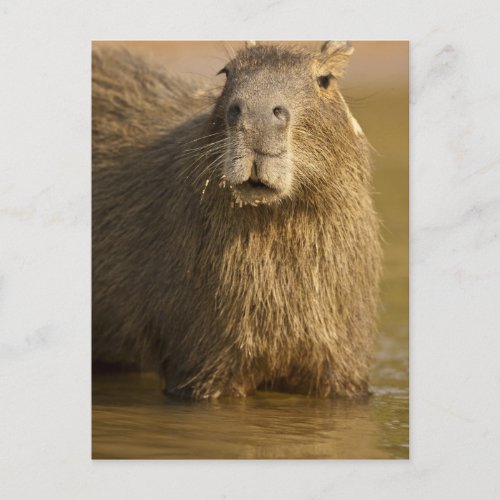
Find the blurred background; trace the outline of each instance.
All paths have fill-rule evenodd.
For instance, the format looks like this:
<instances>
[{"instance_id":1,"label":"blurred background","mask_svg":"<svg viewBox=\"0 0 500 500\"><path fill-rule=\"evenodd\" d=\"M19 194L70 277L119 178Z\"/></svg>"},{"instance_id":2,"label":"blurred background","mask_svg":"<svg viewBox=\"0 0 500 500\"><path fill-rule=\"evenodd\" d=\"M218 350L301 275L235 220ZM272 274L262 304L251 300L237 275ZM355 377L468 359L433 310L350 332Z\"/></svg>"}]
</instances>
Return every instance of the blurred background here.
<instances>
[{"instance_id":1,"label":"blurred background","mask_svg":"<svg viewBox=\"0 0 500 500\"><path fill-rule=\"evenodd\" d=\"M263 393L243 401L223 401L207 403L170 402L160 393L158 379L152 374L102 374L93 376L93 458L409 458L408 356L408 307L409 145L408 41L359 41L353 43L355 50L341 85L342 93L373 147L375 203L383 223L384 272L381 290L381 328L372 376L372 397L363 402L319 401L299 396ZM205 82L216 81L216 74L244 43L237 41L222 42L210 41L99 41L92 44L123 47L171 73ZM322 41L312 42L285 42L301 44L318 51Z\"/></svg>"}]
</instances>

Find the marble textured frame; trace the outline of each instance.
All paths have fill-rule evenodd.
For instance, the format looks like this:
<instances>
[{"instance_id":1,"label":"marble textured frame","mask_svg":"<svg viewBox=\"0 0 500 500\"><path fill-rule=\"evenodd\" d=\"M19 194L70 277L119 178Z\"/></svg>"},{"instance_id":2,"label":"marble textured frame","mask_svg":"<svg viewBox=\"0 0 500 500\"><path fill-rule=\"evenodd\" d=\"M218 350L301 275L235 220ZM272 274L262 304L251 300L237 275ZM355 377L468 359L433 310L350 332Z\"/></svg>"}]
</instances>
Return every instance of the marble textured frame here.
<instances>
[{"instance_id":1,"label":"marble textured frame","mask_svg":"<svg viewBox=\"0 0 500 500\"><path fill-rule=\"evenodd\" d=\"M427 0L412 4L391 0L382 3L321 0L314 4L290 0L162 2L57 2L53 0L43 3L3 2L0 20L2 74L0 89L5 98L2 104L1 191L2 267L0 330L0 394L2 413L0 466L3 498L105 498L119 495L123 498L316 498L422 498L493 498L498 494L499 430L500 415L498 354L500 347L498 306L500 262L499 167L497 129L500 68L498 64L498 3L488 0L477 3L434 2ZM254 37L261 39L409 39L411 43L411 388L411 460L407 462L206 462L92 463L90 459L90 136L89 45L92 39L232 39Z\"/></svg>"}]
</instances>

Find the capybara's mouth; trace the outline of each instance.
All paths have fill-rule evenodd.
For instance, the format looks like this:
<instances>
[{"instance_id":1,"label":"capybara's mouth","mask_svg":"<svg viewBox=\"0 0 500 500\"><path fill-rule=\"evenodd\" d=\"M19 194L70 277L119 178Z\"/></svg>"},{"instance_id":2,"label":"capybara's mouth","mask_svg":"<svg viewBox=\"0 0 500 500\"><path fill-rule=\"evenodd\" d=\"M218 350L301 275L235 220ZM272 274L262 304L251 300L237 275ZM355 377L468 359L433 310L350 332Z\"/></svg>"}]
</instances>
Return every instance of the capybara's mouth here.
<instances>
[{"instance_id":1,"label":"capybara's mouth","mask_svg":"<svg viewBox=\"0 0 500 500\"><path fill-rule=\"evenodd\" d=\"M245 184L254 189L257 188L257 189L262 188L271 190L275 190L260 180L258 180L250 178L249 180L242 184L244 185L246 185Z\"/></svg>"},{"instance_id":2,"label":"capybara's mouth","mask_svg":"<svg viewBox=\"0 0 500 500\"><path fill-rule=\"evenodd\" d=\"M240 206L247 205L257 206L261 204L266 204L275 201L279 198L279 190L265 183L259 179L250 178L245 182L235 185L233 191L235 198L236 204Z\"/></svg>"}]
</instances>

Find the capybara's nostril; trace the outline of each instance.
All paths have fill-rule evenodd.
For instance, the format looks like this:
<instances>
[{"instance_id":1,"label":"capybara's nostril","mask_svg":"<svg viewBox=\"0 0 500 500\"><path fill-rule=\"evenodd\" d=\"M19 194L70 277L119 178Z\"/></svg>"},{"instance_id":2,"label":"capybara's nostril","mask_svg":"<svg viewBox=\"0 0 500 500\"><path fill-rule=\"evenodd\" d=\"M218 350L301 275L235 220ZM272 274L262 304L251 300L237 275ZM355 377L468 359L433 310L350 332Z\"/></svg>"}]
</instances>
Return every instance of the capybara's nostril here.
<instances>
[{"instance_id":1,"label":"capybara's nostril","mask_svg":"<svg viewBox=\"0 0 500 500\"><path fill-rule=\"evenodd\" d=\"M274 115L277 119L280 124L284 125L288 124L290 118L290 114L288 110L285 108L281 106L277 106L273 108L273 113Z\"/></svg>"},{"instance_id":2,"label":"capybara's nostril","mask_svg":"<svg viewBox=\"0 0 500 500\"><path fill-rule=\"evenodd\" d=\"M227 111L227 121L230 126L233 126L237 124L241 115L241 108L239 104L235 103L230 106L229 107Z\"/></svg>"}]
</instances>

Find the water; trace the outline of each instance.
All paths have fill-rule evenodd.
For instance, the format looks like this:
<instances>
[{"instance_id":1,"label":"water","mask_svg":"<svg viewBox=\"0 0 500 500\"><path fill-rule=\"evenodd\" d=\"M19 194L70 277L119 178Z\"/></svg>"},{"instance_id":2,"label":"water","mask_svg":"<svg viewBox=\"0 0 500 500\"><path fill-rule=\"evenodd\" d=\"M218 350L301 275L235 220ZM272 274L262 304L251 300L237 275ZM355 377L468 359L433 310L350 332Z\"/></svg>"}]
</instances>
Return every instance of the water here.
<instances>
[{"instance_id":1,"label":"water","mask_svg":"<svg viewBox=\"0 0 500 500\"><path fill-rule=\"evenodd\" d=\"M337 402L276 393L261 393L245 399L229 399L202 403L167 401L160 392L158 382L152 374L99 377L94 398L94 429L93 458L357 458L385 458L406 457L408 452L402 425L407 416L406 392L391 388L383 389L379 394L360 402Z\"/></svg>"},{"instance_id":2,"label":"water","mask_svg":"<svg viewBox=\"0 0 500 500\"><path fill-rule=\"evenodd\" d=\"M124 458L145 459L174 458L246 458L250 459L307 458L407 458L409 454L408 367L408 92L388 89L371 92L349 89L347 93L353 110L376 149L375 202L384 222L385 260L382 299L381 331L372 376L372 396L360 401L330 401L285 394L263 392L243 400L231 399L198 403L167 400L161 392L158 379L152 374L123 373L93 375L93 458Z\"/></svg>"}]
</instances>

